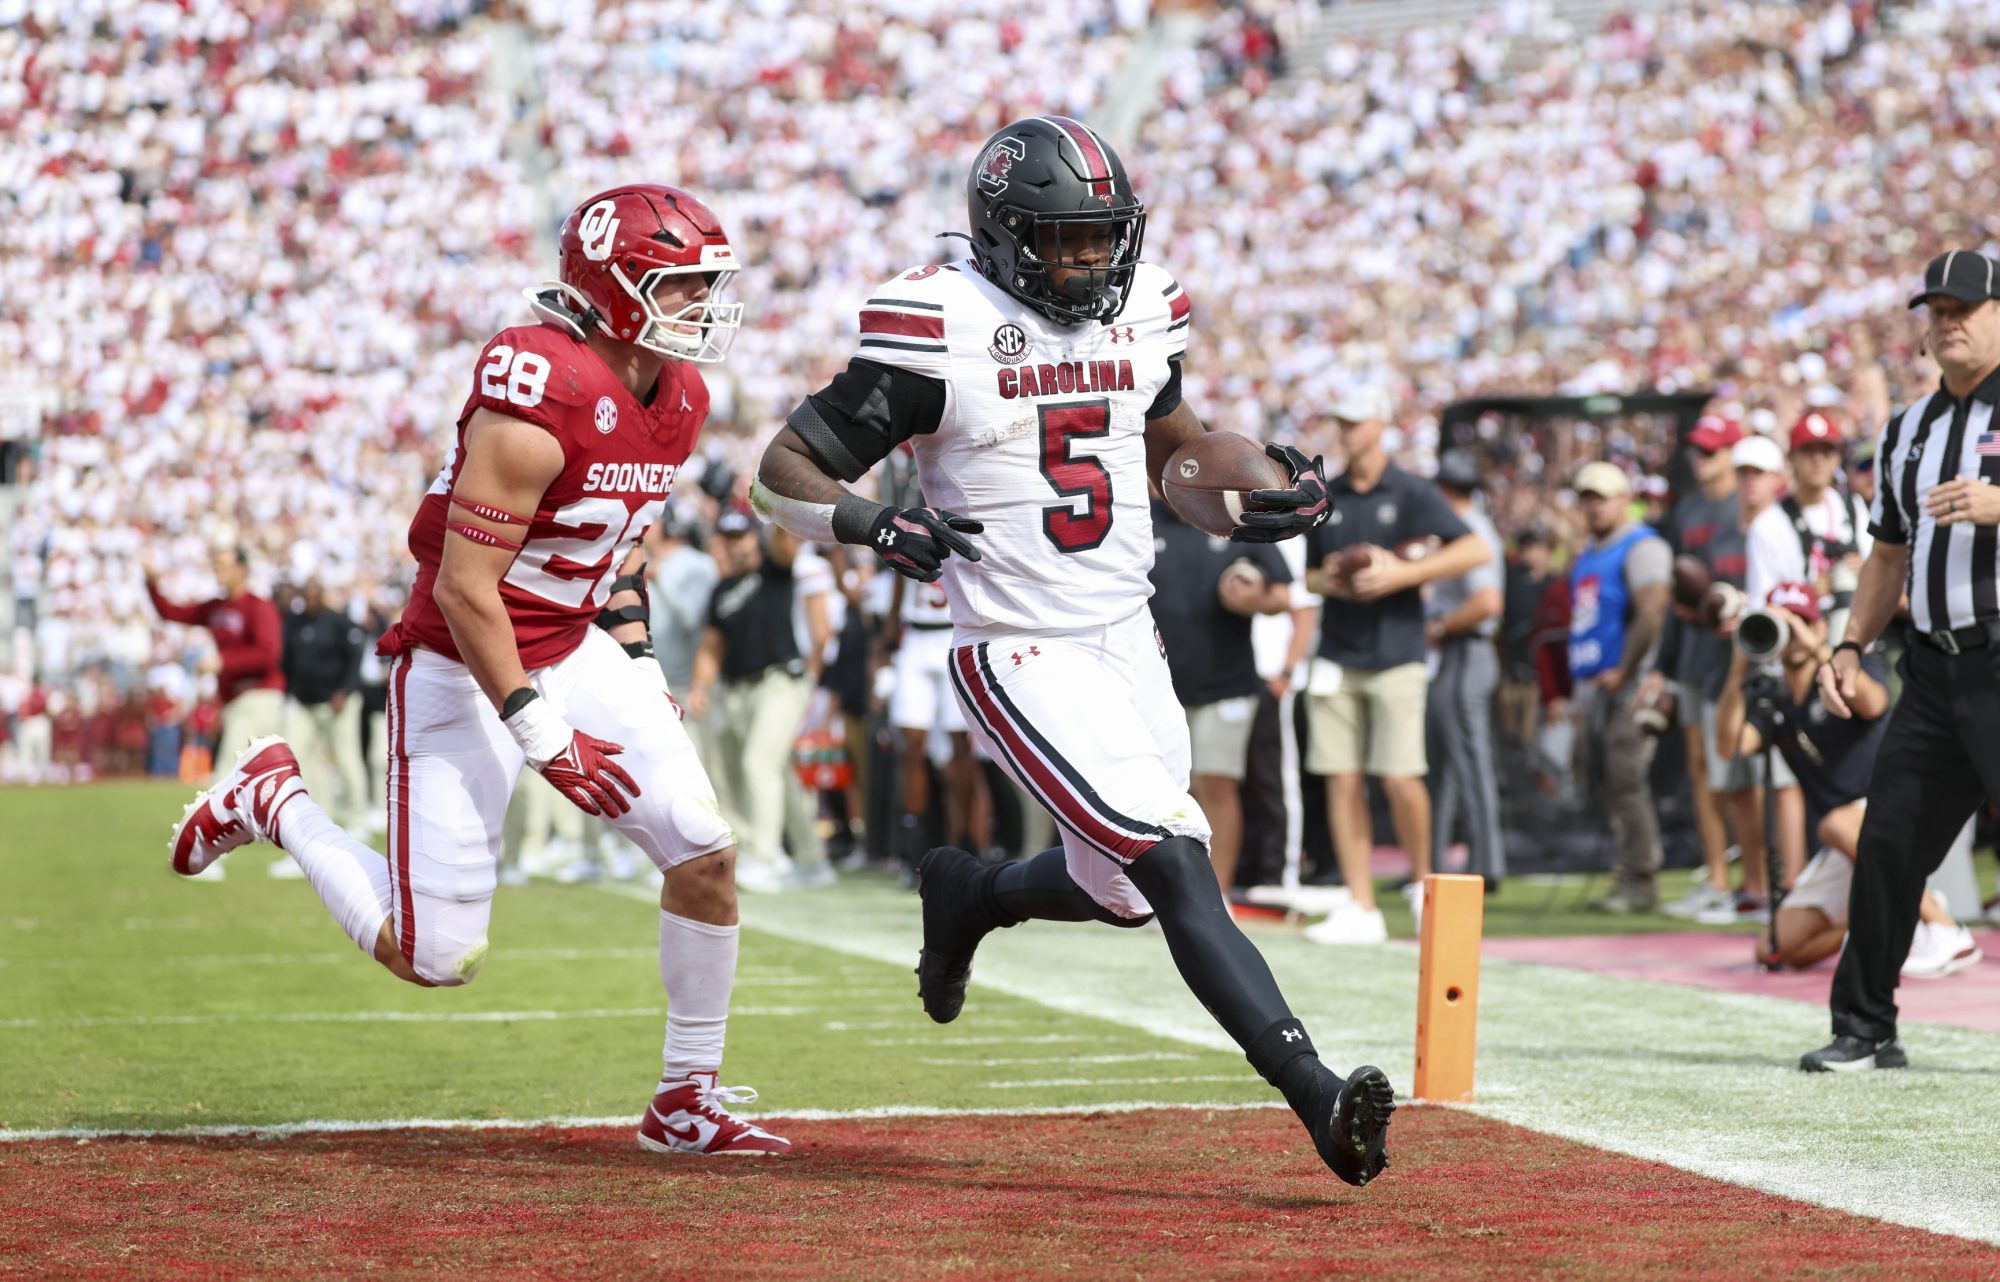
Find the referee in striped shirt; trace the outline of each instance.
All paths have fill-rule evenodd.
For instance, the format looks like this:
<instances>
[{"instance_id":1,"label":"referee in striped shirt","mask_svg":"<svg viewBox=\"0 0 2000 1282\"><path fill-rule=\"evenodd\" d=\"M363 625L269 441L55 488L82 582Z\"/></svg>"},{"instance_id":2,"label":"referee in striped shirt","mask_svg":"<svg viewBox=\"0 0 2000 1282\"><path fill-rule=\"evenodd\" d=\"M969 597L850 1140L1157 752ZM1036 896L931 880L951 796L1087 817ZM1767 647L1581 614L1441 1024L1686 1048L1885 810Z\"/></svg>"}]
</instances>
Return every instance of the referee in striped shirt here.
<instances>
[{"instance_id":1,"label":"referee in striped shirt","mask_svg":"<svg viewBox=\"0 0 2000 1282\"><path fill-rule=\"evenodd\" d=\"M1875 544L1861 571L1845 639L1818 675L1824 701L1836 715L1846 716L1862 654L1887 628L1907 589L1914 639L1904 661L1904 682L1870 781L1850 900L1850 934L1831 989L1833 1043L1801 1058L1807 1072L1904 1067L1908 1060L1896 1037L1895 988L1912 940L1926 877L1940 865L1956 835L1985 797L2000 800L2000 483L2000 265L1978 253L1959 249L1934 258L1910 307L1928 307L1927 346L1943 371L1940 387L1890 419L1877 452L1878 485L1870 516Z\"/></svg>"}]
</instances>

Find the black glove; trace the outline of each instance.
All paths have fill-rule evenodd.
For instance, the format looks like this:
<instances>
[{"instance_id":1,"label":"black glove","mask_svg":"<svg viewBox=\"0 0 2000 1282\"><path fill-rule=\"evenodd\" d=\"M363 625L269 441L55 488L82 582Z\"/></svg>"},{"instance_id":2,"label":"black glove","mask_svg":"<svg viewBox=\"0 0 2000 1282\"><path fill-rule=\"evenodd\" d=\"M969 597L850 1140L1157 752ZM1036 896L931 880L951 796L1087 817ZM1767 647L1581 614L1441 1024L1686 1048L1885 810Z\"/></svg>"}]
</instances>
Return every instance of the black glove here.
<instances>
[{"instance_id":1,"label":"black glove","mask_svg":"<svg viewBox=\"0 0 2000 1282\"><path fill-rule=\"evenodd\" d=\"M894 571L924 584L940 579L942 562L953 552L974 563L982 559L978 549L963 535L983 533L983 523L935 508L898 509L884 506L875 516L868 528L866 541Z\"/></svg>"},{"instance_id":2,"label":"black glove","mask_svg":"<svg viewBox=\"0 0 2000 1282\"><path fill-rule=\"evenodd\" d=\"M1322 458L1309 459L1295 447L1273 443L1266 446L1266 454L1284 465L1291 479L1292 489L1255 489L1249 496L1252 502L1262 505L1281 505L1286 510L1268 511L1245 511L1230 534L1230 541L1240 543L1274 543L1305 532L1325 523L1333 509L1324 474Z\"/></svg>"}]
</instances>

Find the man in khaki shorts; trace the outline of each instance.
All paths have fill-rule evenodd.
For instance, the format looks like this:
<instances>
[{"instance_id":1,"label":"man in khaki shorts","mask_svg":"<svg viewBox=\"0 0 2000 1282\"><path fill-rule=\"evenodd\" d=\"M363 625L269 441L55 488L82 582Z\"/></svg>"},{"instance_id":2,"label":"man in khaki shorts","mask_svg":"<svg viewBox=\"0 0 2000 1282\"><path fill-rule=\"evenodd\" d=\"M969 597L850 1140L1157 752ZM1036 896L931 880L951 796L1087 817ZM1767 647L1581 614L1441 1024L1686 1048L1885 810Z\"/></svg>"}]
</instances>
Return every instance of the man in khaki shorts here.
<instances>
[{"instance_id":1,"label":"man in khaki shorts","mask_svg":"<svg viewBox=\"0 0 2000 1282\"><path fill-rule=\"evenodd\" d=\"M1372 839L1366 788L1368 775L1382 781L1398 842L1411 858L1410 902L1419 912L1422 878L1430 869L1432 832L1425 747L1427 654L1421 586L1435 580L1459 577L1488 561L1489 546L1454 513L1436 486L1391 464L1382 442L1390 411L1387 393L1364 388L1347 396L1334 408L1349 466L1329 484L1335 510L1327 523L1307 534L1307 589L1325 596L1320 645L1308 682L1307 771L1327 776L1328 808L1336 857L1352 899L1305 933L1317 943L1366 943L1386 939L1386 928L1375 899L1369 862ZM1373 549L1368 565L1350 575L1340 568L1341 554L1357 547ZM1433 538L1441 544L1422 558L1405 560L1392 550Z\"/></svg>"},{"instance_id":2,"label":"man in khaki shorts","mask_svg":"<svg viewBox=\"0 0 2000 1282\"><path fill-rule=\"evenodd\" d=\"M1241 794L1261 680L1257 672L1250 627L1253 615L1284 613L1292 607L1291 570L1275 545L1231 543L1186 524L1162 501L1152 503L1155 555L1150 575L1154 590L1150 607L1164 647L1175 692L1186 714L1191 747L1191 791L1211 826L1210 860L1226 898L1234 882L1243 826Z\"/></svg>"}]
</instances>

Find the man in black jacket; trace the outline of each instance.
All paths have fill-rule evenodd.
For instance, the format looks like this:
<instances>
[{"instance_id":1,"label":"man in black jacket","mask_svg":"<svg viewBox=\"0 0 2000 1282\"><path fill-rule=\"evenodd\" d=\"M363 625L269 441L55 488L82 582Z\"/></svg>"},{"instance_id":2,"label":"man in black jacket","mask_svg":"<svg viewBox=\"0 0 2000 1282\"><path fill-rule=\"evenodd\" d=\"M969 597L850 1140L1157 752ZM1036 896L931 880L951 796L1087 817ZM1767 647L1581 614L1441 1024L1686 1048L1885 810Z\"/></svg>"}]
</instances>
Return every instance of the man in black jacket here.
<instances>
[{"instance_id":1,"label":"man in black jacket","mask_svg":"<svg viewBox=\"0 0 2000 1282\"><path fill-rule=\"evenodd\" d=\"M284 615L283 667L288 698L285 733L312 794L328 802L328 811L343 828L358 829L365 827L369 793L362 752L361 661L367 633L334 602L321 582L311 581L303 589L298 604ZM287 854L270 867L273 876L303 876Z\"/></svg>"}]
</instances>

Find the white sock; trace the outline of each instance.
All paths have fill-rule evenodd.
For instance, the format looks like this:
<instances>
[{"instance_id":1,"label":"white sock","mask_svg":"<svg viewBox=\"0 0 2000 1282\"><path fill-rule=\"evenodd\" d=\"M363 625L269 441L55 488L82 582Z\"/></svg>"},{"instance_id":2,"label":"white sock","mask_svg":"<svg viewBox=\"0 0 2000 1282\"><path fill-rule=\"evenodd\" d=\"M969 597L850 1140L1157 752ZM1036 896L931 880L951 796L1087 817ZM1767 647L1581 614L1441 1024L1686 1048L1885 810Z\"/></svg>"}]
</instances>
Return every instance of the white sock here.
<instances>
[{"instance_id":1,"label":"white sock","mask_svg":"<svg viewBox=\"0 0 2000 1282\"><path fill-rule=\"evenodd\" d=\"M698 922L662 910L660 916L660 972L669 1002L663 1053L663 1080L680 1080L695 1072L717 1072L721 1063L739 940L739 928Z\"/></svg>"},{"instance_id":2,"label":"white sock","mask_svg":"<svg viewBox=\"0 0 2000 1282\"><path fill-rule=\"evenodd\" d=\"M390 886L386 858L336 825L309 795L299 794L284 804L277 818L283 848L299 863L308 880L340 926L363 952L372 956L383 922L390 916Z\"/></svg>"}]
</instances>

